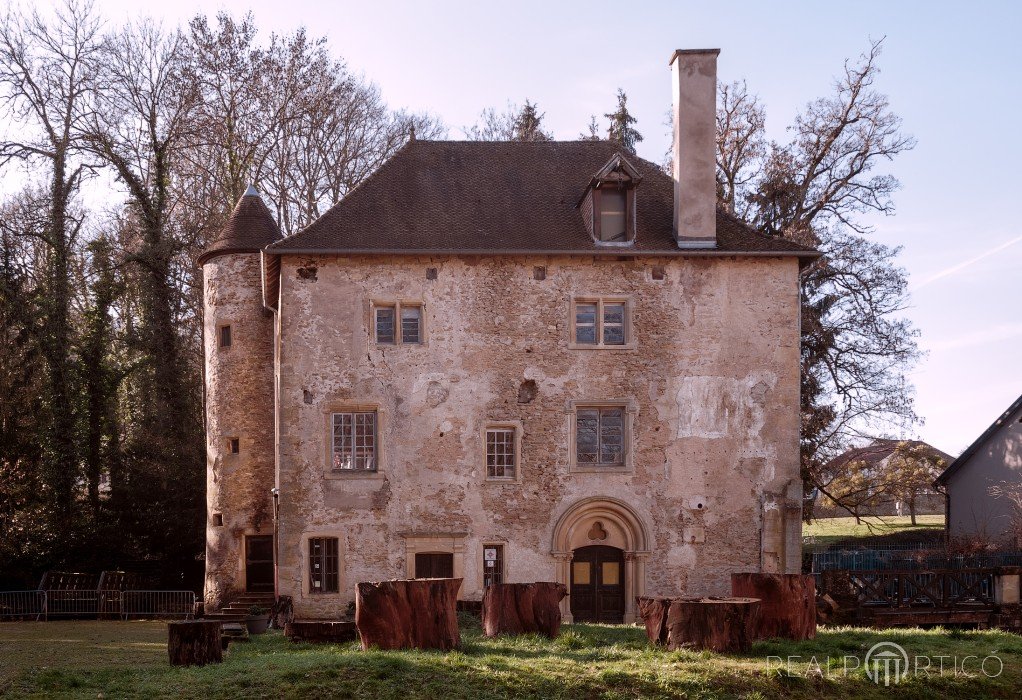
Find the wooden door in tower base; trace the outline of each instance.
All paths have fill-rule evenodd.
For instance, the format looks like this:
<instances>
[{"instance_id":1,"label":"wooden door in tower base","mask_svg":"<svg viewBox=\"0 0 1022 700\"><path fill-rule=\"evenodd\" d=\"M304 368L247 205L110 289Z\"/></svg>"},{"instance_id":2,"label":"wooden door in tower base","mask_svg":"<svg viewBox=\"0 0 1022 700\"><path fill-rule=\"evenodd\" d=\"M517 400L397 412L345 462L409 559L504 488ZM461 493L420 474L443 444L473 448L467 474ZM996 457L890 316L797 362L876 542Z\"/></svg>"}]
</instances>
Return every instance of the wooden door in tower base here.
<instances>
[{"instance_id":1,"label":"wooden door in tower base","mask_svg":"<svg viewBox=\"0 0 1022 700\"><path fill-rule=\"evenodd\" d=\"M254 535L245 537L246 575L246 592L274 592L273 536Z\"/></svg>"},{"instance_id":2,"label":"wooden door in tower base","mask_svg":"<svg viewBox=\"0 0 1022 700\"><path fill-rule=\"evenodd\" d=\"M575 622L589 622L622 623L624 619L625 602L624 591L624 550L609 546L597 545L582 547L574 550L571 568L570 603L571 612Z\"/></svg>"}]
</instances>

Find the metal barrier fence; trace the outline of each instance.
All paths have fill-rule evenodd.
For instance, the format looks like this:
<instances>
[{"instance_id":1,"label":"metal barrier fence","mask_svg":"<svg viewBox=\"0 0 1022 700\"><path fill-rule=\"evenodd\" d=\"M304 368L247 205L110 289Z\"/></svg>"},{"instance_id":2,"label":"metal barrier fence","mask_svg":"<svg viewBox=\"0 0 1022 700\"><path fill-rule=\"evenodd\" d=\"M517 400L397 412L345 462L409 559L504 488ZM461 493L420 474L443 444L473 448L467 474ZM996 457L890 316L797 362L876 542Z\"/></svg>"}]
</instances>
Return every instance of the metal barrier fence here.
<instances>
[{"instance_id":1,"label":"metal barrier fence","mask_svg":"<svg viewBox=\"0 0 1022 700\"><path fill-rule=\"evenodd\" d=\"M160 617L183 617L188 618L193 615L196 599L194 592L190 591L172 591L149 590L145 591L124 591L121 604L121 613L123 618L151 616Z\"/></svg>"},{"instance_id":2,"label":"metal barrier fence","mask_svg":"<svg viewBox=\"0 0 1022 700\"><path fill-rule=\"evenodd\" d=\"M15 620L41 619L45 615L46 605L46 598L45 591L34 590L32 591L0 591L0 619Z\"/></svg>"},{"instance_id":3,"label":"metal barrier fence","mask_svg":"<svg viewBox=\"0 0 1022 700\"><path fill-rule=\"evenodd\" d=\"M121 591L73 590L48 590L44 591L46 599L45 617L83 617L87 616L108 617L118 617L121 611L120 599Z\"/></svg>"},{"instance_id":4,"label":"metal barrier fence","mask_svg":"<svg viewBox=\"0 0 1022 700\"><path fill-rule=\"evenodd\" d=\"M87 617L127 619L131 617L175 617L192 618L197 597L193 591L137 591L71 590L37 590L33 591L0 591L0 620L44 620L61 617Z\"/></svg>"},{"instance_id":5,"label":"metal barrier fence","mask_svg":"<svg viewBox=\"0 0 1022 700\"><path fill-rule=\"evenodd\" d=\"M1022 553L997 553L977 555L958 555L948 556L946 553L920 550L916 551L867 549L861 550L811 552L811 573L817 574L823 571L832 570L872 571L879 570L919 570L985 568L1001 566L1022 566Z\"/></svg>"}]
</instances>

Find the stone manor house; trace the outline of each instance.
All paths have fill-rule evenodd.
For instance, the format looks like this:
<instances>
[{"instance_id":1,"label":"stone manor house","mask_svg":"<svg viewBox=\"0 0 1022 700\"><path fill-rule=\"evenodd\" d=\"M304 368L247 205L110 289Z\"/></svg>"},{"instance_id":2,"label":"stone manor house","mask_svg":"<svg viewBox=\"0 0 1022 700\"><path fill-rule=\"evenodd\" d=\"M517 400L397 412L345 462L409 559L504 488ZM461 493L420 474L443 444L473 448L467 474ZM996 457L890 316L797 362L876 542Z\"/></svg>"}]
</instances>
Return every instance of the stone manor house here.
<instances>
[{"instance_id":1,"label":"stone manor house","mask_svg":"<svg viewBox=\"0 0 1022 700\"><path fill-rule=\"evenodd\" d=\"M292 596L297 618L332 618L342 616L360 581L445 576L464 578L459 597L479 600L490 582L559 581L569 585L565 619L633 622L637 594L726 594L732 571L800 571L799 385L799 271L817 252L759 234L715 206L716 49L674 53L674 176L606 141L516 143L410 140L379 170L308 227L284 239L254 188L241 199L221 235L203 254L208 455L206 604L215 609L245 590Z\"/></svg>"}]
</instances>

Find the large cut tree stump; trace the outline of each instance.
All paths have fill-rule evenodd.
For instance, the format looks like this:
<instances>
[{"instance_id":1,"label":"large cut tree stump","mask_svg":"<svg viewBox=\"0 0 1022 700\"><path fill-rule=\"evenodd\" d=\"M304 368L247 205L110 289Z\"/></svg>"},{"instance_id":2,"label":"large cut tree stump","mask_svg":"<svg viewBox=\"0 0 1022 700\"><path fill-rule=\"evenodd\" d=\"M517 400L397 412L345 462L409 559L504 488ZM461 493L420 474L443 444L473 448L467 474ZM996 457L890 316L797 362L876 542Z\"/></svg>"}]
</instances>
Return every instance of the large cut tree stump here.
<instances>
[{"instance_id":1,"label":"large cut tree stump","mask_svg":"<svg viewBox=\"0 0 1022 700\"><path fill-rule=\"evenodd\" d=\"M457 594L462 582L460 578L438 578L433 579L395 580L380 582L362 582L357 585L355 620L363 650L375 647L386 650L412 648L449 650L461 646L456 612Z\"/></svg>"},{"instance_id":2,"label":"large cut tree stump","mask_svg":"<svg viewBox=\"0 0 1022 700\"><path fill-rule=\"evenodd\" d=\"M669 651L683 648L698 649L707 649L719 652L748 651L754 638L755 626L759 608L759 600L752 598L653 598L639 597L637 601L640 614L643 619L649 640L654 644L666 646Z\"/></svg>"},{"instance_id":3,"label":"large cut tree stump","mask_svg":"<svg viewBox=\"0 0 1022 700\"><path fill-rule=\"evenodd\" d=\"M812 575L764 573L733 573L731 579L733 596L759 598L761 602L756 631L756 639L781 638L796 640L813 639L816 633L816 595L814 579Z\"/></svg>"},{"instance_id":4,"label":"large cut tree stump","mask_svg":"<svg viewBox=\"0 0 1022 700\"><path fill-rule=\"evenodd\" d=\"M205 665L222 662L221 625L220 621L196 620L197 621L168 622L168 652L170 664L177 666Z\"/></svg>"},{"instance_id":5,"label":"large cut tree stump","mask_svg":"<svg viewBox=\"0 0 1022 700\"><path fill-rule=\"evenodd\" d=\"M516 634L538 633L553 639L558 635L561 622L560 601L568 594L565 584L547 582L528 583L492 584L486 588L482 603L482 626L487 637L494 637L500 634Z\"/></svg>"}]
</instances>

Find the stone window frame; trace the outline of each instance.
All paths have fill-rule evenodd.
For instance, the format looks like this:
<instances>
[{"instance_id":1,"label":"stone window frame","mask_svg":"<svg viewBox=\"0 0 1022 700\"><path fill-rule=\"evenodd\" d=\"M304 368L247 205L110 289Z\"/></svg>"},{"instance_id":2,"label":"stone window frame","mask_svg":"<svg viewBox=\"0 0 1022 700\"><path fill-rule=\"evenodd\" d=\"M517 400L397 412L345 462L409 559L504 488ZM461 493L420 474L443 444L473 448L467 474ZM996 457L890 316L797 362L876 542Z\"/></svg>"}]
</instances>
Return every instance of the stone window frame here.
<instances>
[{"instance_id":1,"label":"stone window frame","mask_svg":"<svg viewBox=\"0 0 1022 700\"><path fill-rule=\"evenodd\" d=\"M345 577L346 569L346 544L344 531L339 530L313 530L302 533L300 540L298 562L301 572L301 592L302 598L312 598L316 600L336 600L349 599L350 595L346 590L346 581ZM312 592L310 565L309 540L318 538L332 538L338 540L338 591L332 593Z\"/></svg>"},{"instance_id":2,"label":"stone window frame","mask_svg":"<svg viewBox=\"0 0 1022 700\"><path fill-rule=\"evenodd\" d=\"M467 544L468 532L401 532L397 534L405 539L405 568L406 578L415 579L415 553L447 553L452 554L453 564L453 578L459 578L464 579L465 565L465 555Z\"/></svg>"},{"instance_id":3,"label":"stone window frame","mask_svg":"<svg viewBox=\"0 0 1022 700\"><path fill-rule=\"evenodd\" d=\"M614 399L572 400L568 402L567 411L569 426L568 434L569 472L574 473L626 474L634 472L634 429L639 407L633 398L619 398ZM620 406L624 411L624 434L623 438L624 464L617 466L601 466L579 465L577 461L576 427L578 409L597 408L611 408Z\"/></svg>"},{"instance_id":4,"label":"stone window frame","mask_svg":"<svg viewBox=\"0 0 1022 700\"><path fill-rule=\"evenodd\" d=\"M487 421L482 427L480 434L483 458L482 463L484 479L485 483L508 484L520 484L522 480L522 454L523 426L521 421L513 420L505 421ZM506 430L509 429L514 430L514 442L515 456L514 469L515 473L514 477L490 477L487 461L488 454L487 433L491 430Z\"/></svg>"},{"instance_id":5,"label":"stone window frame","mask_svg":"<svg viewBox=\"0 0 1022 700\"><path fill-rule=\"evenodd\" d=\"M426 303L420 299L403 298L399 299L373 298L369 303L367 325L369 331L368 335L370 346L378 348L415 347L428 347L427 316ZM395 319L395 338L393 343L381 343L376 340L376 311L381 308L389 308L394 309ZM402 308L416 307L420 310L419 327L419 340L415 342L405 342L403 338L401 319Z\"/></svg>"},{"instance_id":6,"label":"stone window frame","mask_svg":"<svg viewBox=\"0 0 1022 700\"><path fill-rule=\"evenodd\" d=\"M215 334L214 339L215 347L218 352L228 352L235 346L237 324L232 320L221 320L215 324ZM222 343L223 338L222 333L225 328L229 329L230 343L226 345Z\"/></svg>"},{"instance_id":7,"label":"stone window frame","mask_svg":"<svg viewBox=\"0 0 1022 700\"><path fill-rule=\"evenodd\" d=\"M307 544L307 553L309 566L306 572L310 580L309 594L318 596L331 594L340 592L340 537L308 537ZM313 571L313 566L322 563L318 559L328 565L331 557L336 568L334 584L337 590L326 590L326 586L317 587L313 584L318 580L323 583L329 583L329 565L319 570L318 575ZM333 557L327 552L321 552L320 556L314 558L311 551L313 542L333 543L335 551Z\"/></svg>"},{"instance_id":8,"label":"stone window frame","mask_svg":"<svg viewBox=\"0 0 1022 700\"><path fill-rule=\"evenodd\" d=\"M323 454L324 464L323 469L324 479L385 479L387 453L383 437L387 419L387 411L378 403L364 403L340 401L333 401L325 404L323 408L323 433L324 437ZM343 470L334 470L332 466L333 456L333 413L376 412L376 443L375 447L376 469L371 471L359 469Z\"/></svg>"},{"instance_id":9,"label":"stone window frame","mask_svg":"<svg viewBox=\"0 0 1022 700\"><path fill-rule=\"evenodd\" d=\"M634 299L632 295L626 294L574 294L570 296L568 324L568 348L575 350L636 351L637 347L636 334L634 330ZM616 345L604 344L602 331L603 313L603 304L624 304L624 330L625 340L624 344ZM597 304L597 340L596 344L582 343L576 342L576 313L578 304Z\"/></svg>"},{"instance_id":10,"label":"stone window frame","mask_svg":"<svg viewBox=\"0 0 1022 700\"><path fill-rule=\"evenodd\" d=\"M241 438L237 435L229 435L224 437L226 445L225 446L226 454L232 456L238 456L241 452ZM238 450L234 449L236 442Z\"/></svg>"}]
</instances>

